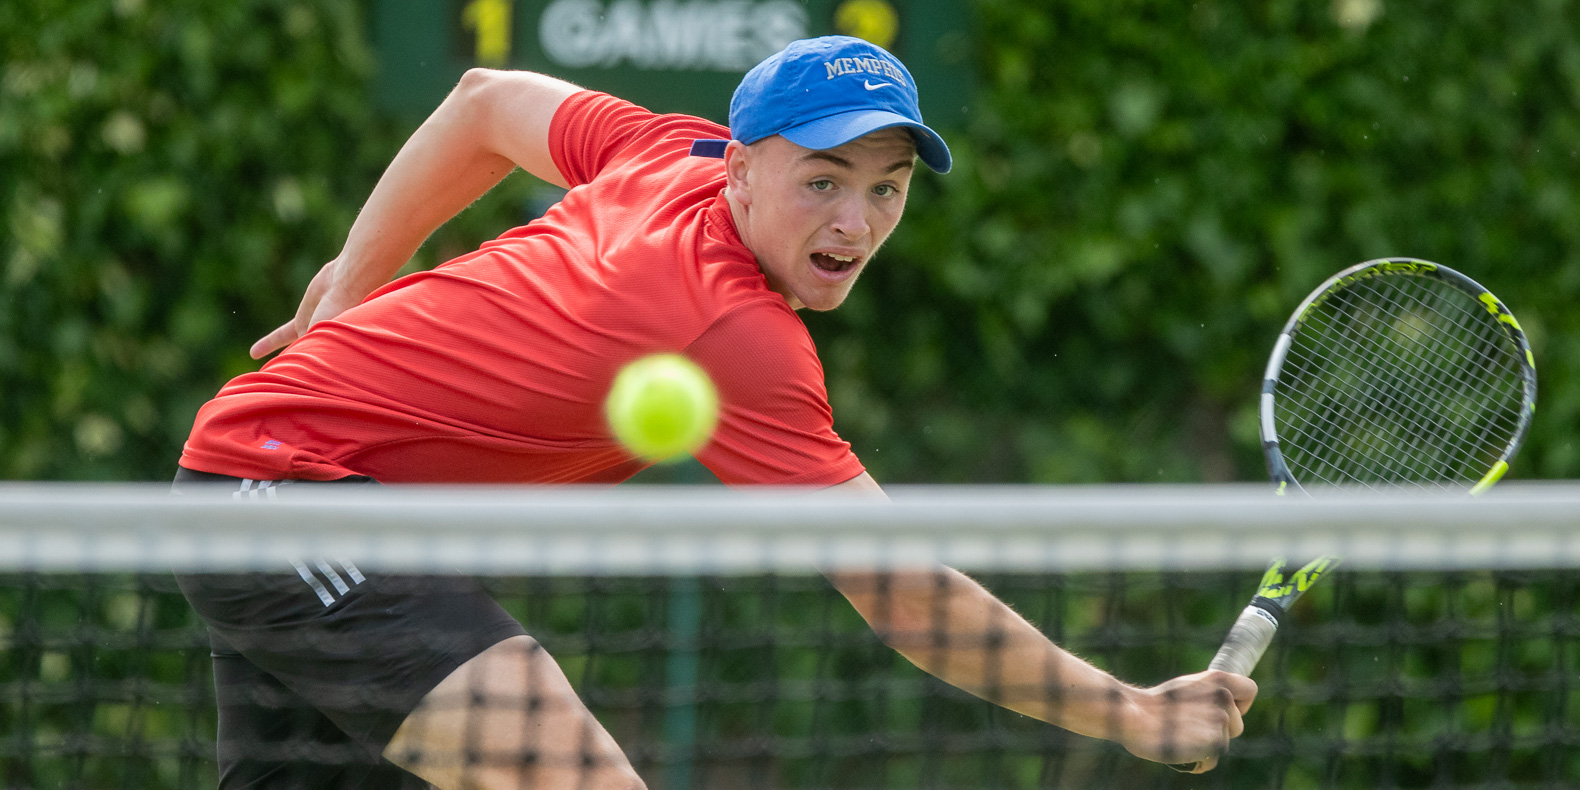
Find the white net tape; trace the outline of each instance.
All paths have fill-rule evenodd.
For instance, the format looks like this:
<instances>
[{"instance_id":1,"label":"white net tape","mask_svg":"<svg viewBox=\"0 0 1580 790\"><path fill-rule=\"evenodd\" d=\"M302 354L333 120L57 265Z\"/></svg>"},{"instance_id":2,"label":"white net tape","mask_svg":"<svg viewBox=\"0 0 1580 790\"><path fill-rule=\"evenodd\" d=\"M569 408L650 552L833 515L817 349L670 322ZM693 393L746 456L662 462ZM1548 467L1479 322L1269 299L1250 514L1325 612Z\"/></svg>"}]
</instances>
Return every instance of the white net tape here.
<instances>
[{"instance_id":1,"label":"white net tape","mask_svg":"<svg viewBox=\"0 0 1580 790\"><path fill-rule=\"evenodd\" d=\"M171 496L164 486L0 485L0 567L46 571L262 569L277 566L281 556L348 556L385 571L544 574L809 572L815 568L896 567L941 563L972 570L1197 570L1261 568L1271 556L1343 555L1347 567L1435 569L1580 566L1580 484L1510 484L1476 499L1450 493L1332 496L1319 499L1273 496L1265 486L969 488L894 488L892 503L816 492L690 488L559 489L391 487L370 489L298 488L287 497L236 502L230 494Z\"/></svg>"}]
</instances>

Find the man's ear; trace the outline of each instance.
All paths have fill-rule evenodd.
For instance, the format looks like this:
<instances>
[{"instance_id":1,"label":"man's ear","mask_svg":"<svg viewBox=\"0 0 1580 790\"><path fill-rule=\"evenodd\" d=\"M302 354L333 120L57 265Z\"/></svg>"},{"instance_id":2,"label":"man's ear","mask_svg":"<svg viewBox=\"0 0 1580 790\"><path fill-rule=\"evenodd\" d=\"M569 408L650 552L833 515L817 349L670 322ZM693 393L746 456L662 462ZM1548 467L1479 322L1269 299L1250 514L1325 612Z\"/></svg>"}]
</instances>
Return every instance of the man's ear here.
<instances>
[{"instance_id":1,"label":"man's ear","mask_svg":"<svg viewBox=\"0 0 1580 790\"><path fill-rule=\"evenodd\" d=\"M750 168L751 152L747 146L737 140L730 140L724 152L728 191L735 201L743 205L751 204L751 197L748 175Z\"/></svg>"}]
</instances>

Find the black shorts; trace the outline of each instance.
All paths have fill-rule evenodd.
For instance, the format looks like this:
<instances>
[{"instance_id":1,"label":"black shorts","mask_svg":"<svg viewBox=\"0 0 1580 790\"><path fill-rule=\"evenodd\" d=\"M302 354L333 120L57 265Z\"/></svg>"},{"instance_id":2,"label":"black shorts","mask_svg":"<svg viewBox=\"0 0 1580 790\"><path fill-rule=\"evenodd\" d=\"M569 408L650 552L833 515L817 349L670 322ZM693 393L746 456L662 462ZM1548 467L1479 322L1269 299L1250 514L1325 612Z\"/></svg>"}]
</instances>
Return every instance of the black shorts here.
<instances>
[{"instance_id":1,"label":"black shorts","mask_svg":"<svg viewBox=\"0 0 1580 790\"><path fill-rule=\"evenodd\" d=\"M423 696L467 660L506 638L526 633L472 578L457 576L403 576L364 572L352 558L281 558L279 573L219 574L177 574L178 585L210 630L219 718L218 749L221 788L335 788L428 788L422 781L382 759L382 750ZM200 487L223 487L238 498L287 497L291 488L325 483L246 480L180 469L172 490L178 494ZM377 485L369 478L333 480L336 485Z\"/></svg>"}]
</instances>

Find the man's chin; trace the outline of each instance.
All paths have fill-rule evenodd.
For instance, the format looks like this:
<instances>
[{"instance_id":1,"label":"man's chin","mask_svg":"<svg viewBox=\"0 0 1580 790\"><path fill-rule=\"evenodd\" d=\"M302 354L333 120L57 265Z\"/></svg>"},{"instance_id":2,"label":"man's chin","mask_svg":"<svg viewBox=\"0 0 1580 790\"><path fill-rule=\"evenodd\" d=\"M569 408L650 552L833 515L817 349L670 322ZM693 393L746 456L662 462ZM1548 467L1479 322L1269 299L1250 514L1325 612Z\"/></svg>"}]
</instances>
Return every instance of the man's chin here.
<instances>
[{"instance_id":1,"label":"man's chin","mask_svg":"<svg viewBox=\"0 0 1580 790\"><path fill-rule=\"evenodd\" d=\"M813 285L795 294L802 306L813 311L824 312L836 309L846 300L861 273L859 268L845 280L835 283L814 281Z\"/></svg>"},{"instance_id":2,"label":"man's chin","mask_svg":"<svg viewBox=\"0 0 1580 790\"><path fill-rule=\"evenodd\" d=\"M825 312L833 310L841 306L848 296L850 288L846 287L834 292L823 292L812 294L798 295L798 300L803 308L818 312Z\"/></svg>"}]
</instances>

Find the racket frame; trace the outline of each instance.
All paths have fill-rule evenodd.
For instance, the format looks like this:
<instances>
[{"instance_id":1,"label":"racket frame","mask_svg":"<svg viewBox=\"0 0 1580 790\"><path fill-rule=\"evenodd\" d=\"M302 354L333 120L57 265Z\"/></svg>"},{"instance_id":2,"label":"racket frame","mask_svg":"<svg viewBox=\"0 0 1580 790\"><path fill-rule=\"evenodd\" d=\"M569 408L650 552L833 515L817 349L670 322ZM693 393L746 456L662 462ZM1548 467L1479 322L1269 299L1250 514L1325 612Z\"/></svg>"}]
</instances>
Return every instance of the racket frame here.
<instances>
[{"instance_id":1,"label":"racket frame","mask_svg":"<svg viewBox=\"0 0 1580 790\"><path fill-rule=\"evenodd\" d=\"M1523 386L1523 405L1512 437L1497 460L1470 489L1470 495L1479 495L1501 479L1521 445L1533 418L1536 406L1537 382L1534 356L1524 332L1514 315L1495 295L1468 276L1443 265L1421 259L1393 257L1370 260L1354 265L1330 277L1302 301L1281 330L1265 369L1259 405L1261 440L1270 478L1281 496L1289 489L1304 491L1284 460L1275 420L1275 388L1294 337L1319 307L1335 294L1363 280L1381 276L1419 276L1445 283L1467 294L1481 303L1496 320L1498 326L1518 349Z\"/></svg>"}]
</instances>

